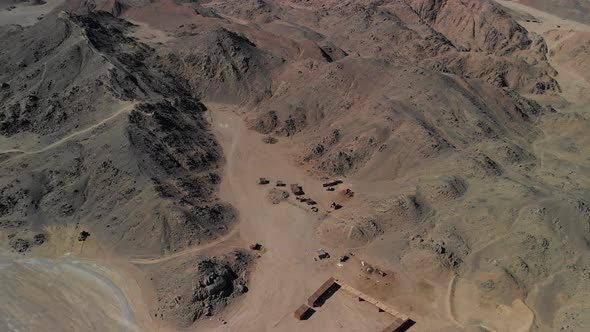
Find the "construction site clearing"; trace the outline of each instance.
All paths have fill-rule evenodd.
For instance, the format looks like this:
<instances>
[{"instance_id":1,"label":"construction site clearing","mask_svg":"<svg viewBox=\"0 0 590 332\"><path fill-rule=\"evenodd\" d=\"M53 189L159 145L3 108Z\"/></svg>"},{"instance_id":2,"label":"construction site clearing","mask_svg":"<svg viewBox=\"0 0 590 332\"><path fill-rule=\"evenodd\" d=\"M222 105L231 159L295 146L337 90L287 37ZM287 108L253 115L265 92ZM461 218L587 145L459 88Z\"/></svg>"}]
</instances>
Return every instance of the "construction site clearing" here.
<instances>
[{"instance_id":1,"label":"construction site clearing","mask_svg":"<svg viewBox=\"0 0 590 332\"><path fill-rule=\"evenodd\" d=\"M316 315L329 315L317 317L321 321L332 315L333 308L321 308L329 301L333 301L339 305L344 305L351 310L355 310L360 315L365 315L373 310L383 325L373 327L376 331L389 332L399 332L406 331L416 324L413 320L382 302L338 279L330 277L314 292L307 299L306 303L302 304L294 310L293 315L295 319L305 324L316 324ZM298 202L311 206L311 211L318 212L317 202L309 197L304 197L305 193L303 186L296 183L290 183L289 188ZM383 271L370 265L364 261L360 261L361 270L368 275L374 274L384 278L388 275ZM335 187L342 184L342 179L321 184L326 191L335 192ZM327 260L331 258L329 253L320 248L314 261ZM340 198L353 198L354 192L349 188L338 191ZM351 253L347 255L339 256L337 265L341 267L345 264L353 254ZM344 206L337 202L331 202L330 209L338 210ZM272 181L262 176L259 180L259 184L264 185L268 184ZM287 183L281 180L276 180L276 187L286 187ZM346 302L357 299L360 307L351 306ZM334 296L340 290L344 290L346 294L353 297L342 295ZM256 248L251 245L251 250L262 250L262 245ZM371 304L367 307L362 307L361 302ZM308 323L302 322L312 320Z\"/></svg>"},{"instance_id":2,"label":"construction site clearing","mask_svg":"<svg viewBox=\"0 0 590 332\"><path fill-rule=\"evenodd\" d=\"M382 302L338 279L330 277L314 292L307 299L306 303L301 304L293 313L294 318L300 321L306 321L312 319L315 315L322 314L320 308L340 290L344 290L346 294L351 295L360 302L366 302L375 307L376 312L385 314L391 316L391 323L387 322L388 318L383 318L387 326L380 331L385 332L397 332L406 331L412 327L416 322ZM308 197L304 197L305 193L304 188L300 185L296 183L290 183L289 188L295 197L296 201L312 206L312 211L317 212L318 210L316 201ZM360 261L361 270L368 275L373 274L377 275L381 277L386 277L387 273L371 265L364 261ZM326 191L334 192L337 186L343 184L343 180L335 180L321 184ZM318 261L330 259L330 254L323 249L320 248L314 260ZM355 195L351 189L347 188L338 191L342 198L351 198ZM344 255L338 258L338 266L343 266L344 263L348 261L350 256ZM343 205L337 202L331 202L330 209L337 210L343 208ZM268 184L272 181L262 176L259 180L259 184L264 185ZM287 183L281 180L276 180L276 187L286 187ZM261 248L251 248L254 250ZM377 330L382 329L379 326Z\"/></svg>"},{"instance_id":3,"label":"construction site clearing","mask_svg":"<svg viewBox=\"0 0 590 332\"><path fill-rule=\"evenodd\" d=\"M412 319L390 307L386 304L368 295L338 279L330 277L307 299L307 303L298 307L294 313L294 317L299 320L308 320L317 312L317 308L322 307L338 290L343 290L350 295L357 298L359 302L367 302L376 307L377 311L390 315L393 319L392 323L382 330L382 332L401 332L409 330L416 323Z\"/></svg>"}]
</instances>

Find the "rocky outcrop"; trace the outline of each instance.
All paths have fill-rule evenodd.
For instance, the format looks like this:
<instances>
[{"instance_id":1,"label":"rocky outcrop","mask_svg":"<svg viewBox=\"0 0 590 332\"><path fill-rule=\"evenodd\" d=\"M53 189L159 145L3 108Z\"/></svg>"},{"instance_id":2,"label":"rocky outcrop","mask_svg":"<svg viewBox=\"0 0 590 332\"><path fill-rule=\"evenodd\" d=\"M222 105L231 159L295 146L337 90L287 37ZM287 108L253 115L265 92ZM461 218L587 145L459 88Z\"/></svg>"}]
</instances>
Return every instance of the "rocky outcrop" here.
<instances>
[{"instance_id":1,"label":"rocky outcrop","mask_svg":"<svg viewBox=\"0 0 590 332\"><path fill-rule=\"evenodd\" d=\"M481 51L498 55L509 55L518 50L530 49L532 42L528 35L528 31L521 26L497 5L491 1L430 0L408 0L407 2L416 13L432 28L446 36L459 50Z\"/></svg>"},{"instance_id":2,"label":"rocky outcrop","mask_svg":"<svg viewBox=\"0 0 590 332\"><path fill-rule=\"evenodd\" d=\"M248 269L253 260L245 251L235 251L228 254L209 258L199 257L197 261L189 260L179 265L165 265L159 268L162 270L155 274L155 282L158 293L158 301L156 311L156 316L174 322L179 326L188 327L196 320L206 318L217 314L230 303L240 296L248 291Z\"/></svg>"}]
</instances>

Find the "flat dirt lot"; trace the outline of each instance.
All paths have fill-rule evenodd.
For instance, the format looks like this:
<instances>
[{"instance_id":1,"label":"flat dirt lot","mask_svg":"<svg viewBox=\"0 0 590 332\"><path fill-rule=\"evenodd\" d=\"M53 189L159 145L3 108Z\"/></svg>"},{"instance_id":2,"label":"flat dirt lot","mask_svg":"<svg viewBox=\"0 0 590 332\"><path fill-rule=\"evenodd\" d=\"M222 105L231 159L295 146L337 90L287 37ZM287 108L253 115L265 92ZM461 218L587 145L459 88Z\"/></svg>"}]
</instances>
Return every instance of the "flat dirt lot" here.
<instances>
[{"instance_id":1,"label":"flat dirt lot","mask_svg":"<svg viewBox=\"0 0 590 332\"><path fill-rule=\"evenodd\" d=\"M338 292L331 298L307 321L297 321L292 314L330 275L353 279L360 271L360 262L352 260L341 267L336 266L337 257L348 252L333 250L321 244L316 235L316 229L322 221L322 212L328 210L332 201L329 193L325 191L320 182L310 177L305 169L295 164L289 149L282 143L271 145L262 142L262 136L247 129L242 116L234 109L220 105L208 105L212 111L213 129L224 151L226 162L226 167L221 186L221 198L238 208L240 221L238 228L240 238L248 243L262 243L266 249L258 260L249 286L251 291L223 315L228 324L219 326L213 330L230 331L237 326L243 331L270 330L281 331L315 331L340 330L346 327L346 331L379 331L392 322L393 317L385 313L378 313L375 307L367 303L358 303L354 298L342 291ZM307 197L313 197L318 203L320 213L311 212L309 206L297 202L292 194L286 202L274 205L265 198L267 191L274 186L275 180L281 180L288 184L295 183L302 185ZM321 261L314 260L320 247L332 254L332 259ZM268 186L257 185L258 177L265 177L272 181Z\"/></svg>"}]
</instances>

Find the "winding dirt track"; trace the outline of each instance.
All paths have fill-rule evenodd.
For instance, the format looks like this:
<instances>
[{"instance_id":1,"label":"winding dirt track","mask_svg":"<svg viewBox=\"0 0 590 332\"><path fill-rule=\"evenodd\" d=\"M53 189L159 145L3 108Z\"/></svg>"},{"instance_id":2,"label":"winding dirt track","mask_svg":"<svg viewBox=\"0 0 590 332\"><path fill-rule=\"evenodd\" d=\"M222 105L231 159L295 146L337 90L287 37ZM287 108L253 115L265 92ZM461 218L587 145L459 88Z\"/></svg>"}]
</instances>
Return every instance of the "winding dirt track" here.
<instances>
[{"instance_id":1,"label":"winding dirt track","mask_svg":"<svg viewBox=\"0 0 590 332\"><path fill-rule=\"evenodd\" d=\"M102 120L101 121L83 129L74 132L38 150L27 151L19 149L10 149L0 152L0 154L14 153L18 153L18 156L41 153L57 147L77 137L87 133L101 126L125 113L130 113L138 103L134 102L123 107L108 117Z\"/></svg>"},{"instance_id":2,"label":"winding dirt track","mask_svg":"<svg viewBox=\"0 0 590 332\"><path fill-rule=\"evenodd\" d=\"M235 227L234 229L225 235L219 237L215 240L202 245L195 246L178 252L157 257L149 257L142 258L136 257L129 260L130 263L138 265L148 265L160 263L168 261L177 258L195 254L217 246L221 245L226 242L230 242L236 238L237 230ZM232 246L224 245L227 249L228 247L243 248L243 246L236 245Z\"/></svg>"}]
</instances>

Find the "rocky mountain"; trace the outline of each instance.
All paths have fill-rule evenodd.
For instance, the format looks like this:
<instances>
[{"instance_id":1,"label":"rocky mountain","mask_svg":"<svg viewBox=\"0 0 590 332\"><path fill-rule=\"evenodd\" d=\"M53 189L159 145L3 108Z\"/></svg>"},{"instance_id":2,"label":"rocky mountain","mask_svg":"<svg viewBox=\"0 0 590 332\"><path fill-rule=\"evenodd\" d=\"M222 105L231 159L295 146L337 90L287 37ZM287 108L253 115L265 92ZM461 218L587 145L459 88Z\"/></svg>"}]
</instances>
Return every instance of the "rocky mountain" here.
<instances>
[{"instance_id":1,"label":"rocky mountain","mask_svg":"<svg viewBox=\"0 0 590 332\"><path fill-rule=\"evenodd\" d=\"M491 0L229 0L87 1L69 0L56 10L36 17L32 25L0 24L0 58L0 245L6 241L11 255L39 255L59 237L108 249L99 262L126 271L137 284L120 286L121 293L137 287L144 297L130 299L130 306L147 316L146 330L169 329L309 330L336 331L334 320L322 318L322 311L336 310L343 326L371 326L379 321L348 302L321 309L308 321L293 321L290 314L317 282L329 275L339 277L417 320L416 331L585 331L588 326L589 233L588 132L588 33L549 26L530 13L504 7ZM280 182L303 184L302 195L267 187ZM343 257L337 262L314 254L319 250ZM338 184L326 188L320 183L337 178Z\"/></svg>"},{"instance_id":2,"label":"rocky mountain","mask_svg":"<svg viewBox=\"0 0 590 332\"><path fill-rule=\"evenodd\" d=\"M2 42L15 47L3 50L0 61L2 88L1 128L4 140L15 146L2 152L2 225L11 232L38 230L47 225L80 225L91 227L104 240L126 253L154 253L181 248L194 242L196 236L200 242L224 232L233 221L232 208L214 201L214 192L220 176L216 172L222 158L202 116L206 109L188 91L188 85L165 71L153 49L124 35L132 25L100 11L80 16L62 13L47 17L30 28L10 27L2 30Z\"/></svg>"}]
</instances>

